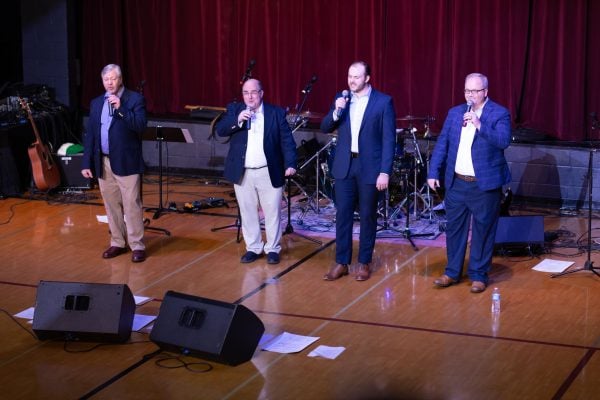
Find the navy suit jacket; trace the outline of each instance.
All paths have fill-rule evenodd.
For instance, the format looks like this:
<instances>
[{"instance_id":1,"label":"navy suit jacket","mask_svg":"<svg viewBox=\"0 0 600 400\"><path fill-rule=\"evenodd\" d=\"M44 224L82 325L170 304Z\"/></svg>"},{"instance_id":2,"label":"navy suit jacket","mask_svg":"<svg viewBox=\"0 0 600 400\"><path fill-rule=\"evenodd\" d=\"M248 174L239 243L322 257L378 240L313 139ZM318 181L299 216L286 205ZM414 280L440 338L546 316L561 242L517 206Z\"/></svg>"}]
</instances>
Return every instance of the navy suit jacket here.
<instances>
[{"instance_id":1,"label":"navy suit jacket","mask_svg":"<svg viewBox=\"0 0 600 400\"><path fill-rule=\"evenodd\" d=\"M263 149L267 160L267 164L271 182L274 187L282 187L285 182L285 169L290 168L296 168L297 158L296 145L286 117L285 109L263 102L264 124L264 145ZM240 128L237 119L240 112L247 107L242 101L229 104L223 117L216 125L216 133L222 137L230 137L230 145L224 169L224 177L233 183L240 184L245 171L245 159L248 140L248 132L245 122Z\"/></svg>"},{"instance_id":2,"label":"navy suit jacket","mask_svg":"<svg viewBox=\"0 0 600 400\"><path fill-rule=\"evenodd\" d=\"M510 145L511 137L511 121L509 111L495 102L488 100L483 109L481 117L481 128L476 132L471 150L471 155L478 186L483 191L496 189L510 182L511 177L508 165L504 156L504 150ZM467 105L463 104L450 109L434 149L430 162L428 178L439 180L445 166L445 187L450 188L454 181L454 174L463 121L463 115L467 109Z\"/></svg>"},{"instance_id":3,"label":"navy suit jacket","mask_svg":"<svg viewBox=\"0 0 600 400\"><path fill-rule=\"evenodd\" d=\"M362 121L359 133L359 149L361 165L361 183L375 184L379 174L384 173L391 175L395 149L396 133L395 114L392 97L372 89ZM324 118L321 124L321 130L326 133L330 133L337 129L338 133L335 154L331 169L332 176L336 179L343 179L347 177L350 168L351 152L351 132L349 110L349 103L337 121L333 121L333 113L335 109L335 101L329 112ZM342 95L338 93L337 98Z\"/></svg>"},{"instance_id":4,"label":"navy suit jacket","mask_svg":"<svg viewBox=\"0 0 600 400\"><path fill-rule=\"evenodd\" d=\"M144 173L144 164L142 152L142 136L147 124L145 101L144 97L139 93L125 89L121 97L121 104L119 109L115 111L109 129L109 153L111 168L116 175L125 176ZM101 156L102 156L100 130L101 125L100 121L102 110L105 100L104 95L94 98L91 102L86 135L84 139L84 154L82 162L82 169L91 169L95 177L102 177Z\"/></svg>"}]
</instances>

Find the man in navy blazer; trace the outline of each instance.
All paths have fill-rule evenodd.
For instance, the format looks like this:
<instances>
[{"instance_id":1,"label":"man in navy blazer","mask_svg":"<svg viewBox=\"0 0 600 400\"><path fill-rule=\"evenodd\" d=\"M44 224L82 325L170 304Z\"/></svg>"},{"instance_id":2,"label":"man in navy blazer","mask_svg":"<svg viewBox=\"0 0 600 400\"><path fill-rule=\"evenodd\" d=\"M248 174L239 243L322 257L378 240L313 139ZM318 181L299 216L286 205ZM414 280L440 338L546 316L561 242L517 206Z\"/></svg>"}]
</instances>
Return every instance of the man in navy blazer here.
<instances>
[{"instance_id":1,"label":"man in navy blazer","mask_svg":"<svg viewBox=\"0 0 600 400\"><path fill-rule=\"evenodd\" d=\"M460 281L463 269L470 225L472 224L471 248L467 272L471 282L471 292L479 293L484 291L489 281L488 274L491 267L497 223L499 216L502 193L502 186L510 182L511 176L503 151L511 144L511 118L508 110L488 98L488 80L486 76L478 73L473 73L466 76L464 91L467 103L453 107L449 111L431 157L427 184L434 190L440 186L440 180L445 167L444 176L446 191L444 200L447 218L447 265L442 276L434 280L434 284L439 287L447 287Z\"/></svg>"},{"instance_id":2,"label":"man in navy blazer","mask_svg":"<svg viewBox=\"0 0 600 400\"><path fill-rule=\"evenodd\" d=\"M285 109L263 102L263 90L261 82L255 79L249 79L242 86L243 103L235 102L229 104L223 118L217 123L216 131L219 136L230 138L230 147L225 163L224 176L233 183L242 223L242 231L247 251L241 258L241 263L250 263L259 258L263 252L267 254L267 263L276 264L280 262L281 215L282 194L286 176L293 176L296 172L297 154L295 142L287 120ZM266 237L266 242L262 240L259 211L259 207L263 209Z\"/></svg>"},{"instance_id":3,"label":"man in navy blazer","mask_svg":"<svg viewBox=\"0 0 600 400\"><path fill-rule=\"evenodd\" d=\"M84 143L84 152L82 164L82 175L87 178L97 177L105 206L111 235L110 246L103 254L103 258L113 258L127 251L127 244L132 249L132 262L143 262L146 257L144 239L143 213L140 188L144 164L142 153L142 135L147 123L145 100L141 94L127 89L123 86L121 69L118 65L110 64L103 68L101 76L106 93L91 100L90 111Z\"/></svg>"},{"instance_id":4,"label":"man in navy blazer","mask_svg":"<svg viewBox=\"0 0 600 400\"><path fill-rule=\"evenodd\" d=\"M330 111L324 118L321 124L321 130L326 133L338 131L335 156L330 170L335 181L336 215L336 264L323 276L324 280L335 280L348 274L352 256L352 240L354 213L358 201L359 208L360 226L358 264L354 274L357 281L369 280L377 227L377 208L379 191L387 190L392 169L395 147L395 115L393 101L391 97L372 88L369 82L371 73L369 65L361 60L351 64L348 71L348 84L350 92L346 90L337 94L336 99Z\"/></svg>"}]
</instances>

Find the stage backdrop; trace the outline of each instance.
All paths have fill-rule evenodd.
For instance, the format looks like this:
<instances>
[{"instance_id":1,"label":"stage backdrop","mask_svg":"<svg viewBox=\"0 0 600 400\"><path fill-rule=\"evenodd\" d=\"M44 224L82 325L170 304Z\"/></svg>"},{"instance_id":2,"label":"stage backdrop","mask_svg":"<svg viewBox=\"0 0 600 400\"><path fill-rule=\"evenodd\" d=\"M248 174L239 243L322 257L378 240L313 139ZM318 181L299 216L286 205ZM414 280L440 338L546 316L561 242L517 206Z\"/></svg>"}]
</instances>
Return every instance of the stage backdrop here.
<instances>
[{"instance_id":1,"label":"stage backdrop","mask_svg":"<svg viewBox=\"0 0 600 400\"><path fill-rule=\"evenodd\" d=\"M185 114L184 105L224 106L228 101L241 100L240 80L250 61L255 60L252 76L263 80L265 100L292 109L302 100L301 91L313 75L318 77L303 109L319 113L327 112L336 92L346 88L347 68L352 61L360 59L371 63L373 87L393 95L397 117L408 115L435 117L434 131L439 131L449 107L465 101L462 93L465 74L481 71L490 78L489 97L510 108L514 127L562 140L577 141L598 139L600 132L590 130L591 114L600 110L600 1L594 0L422 0L104 0L83 2L80 15L81 51L82 107L87 108L91 98L101 93L100 69L108 63L119 63L123 68L126 85L134 90L142 85L149 112L157 114Z\"/></svg>"}]
</instances>

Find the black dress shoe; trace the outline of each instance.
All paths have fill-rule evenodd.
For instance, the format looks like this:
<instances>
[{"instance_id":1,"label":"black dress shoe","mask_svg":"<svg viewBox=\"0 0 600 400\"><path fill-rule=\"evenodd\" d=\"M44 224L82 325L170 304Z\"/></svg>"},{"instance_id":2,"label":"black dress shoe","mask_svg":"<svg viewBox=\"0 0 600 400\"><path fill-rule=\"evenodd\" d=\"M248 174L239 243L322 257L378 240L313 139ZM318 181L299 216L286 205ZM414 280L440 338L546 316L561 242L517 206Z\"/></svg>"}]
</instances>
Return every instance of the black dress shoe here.
<instances>
[{"instance_id":1,"label":"black dress shoe","mask_svg":"<svg viewBox=\"0 0 600 400\"><path fill-rule=\"evenodd\" d=\"M248 251L241 257L240 262L243 263L251 263L257 260L260 256L260 254L255 253L251 251Z\"/></svg>"},{"instance_id":2,"label":"black dress shoe","mask_svg":"<svg viewBox=\"0 0 600 400\"><path fill-rule=\"evenodd\" d=\"M106 259L114 258L115 257L126 252L128 250L125 248L114 246L110 246L107 250L103 252L102 257Z\"/></svg>"},{"instance_id":3,"label":"black dress shoe","mask_svg":"<svg viewBox=\"0 0 600 400\"><path fill-rule=\"evenodd\" d=\"M141 262L145 261L146 257L146 253L145 250L134 250L132 256L132 262Z\"/></svg>"},{"instance_id":4,"label":"black dress shoe","mask_svg":"<svg viewBox=\"0 0 600 400\"><path fill-rule=\"evenodd\" d=\"M280 257L278 253L274 252L269 252L267 256L267 263L270 264L278 264L280 261Z\"/></svg>"}]
</instances>

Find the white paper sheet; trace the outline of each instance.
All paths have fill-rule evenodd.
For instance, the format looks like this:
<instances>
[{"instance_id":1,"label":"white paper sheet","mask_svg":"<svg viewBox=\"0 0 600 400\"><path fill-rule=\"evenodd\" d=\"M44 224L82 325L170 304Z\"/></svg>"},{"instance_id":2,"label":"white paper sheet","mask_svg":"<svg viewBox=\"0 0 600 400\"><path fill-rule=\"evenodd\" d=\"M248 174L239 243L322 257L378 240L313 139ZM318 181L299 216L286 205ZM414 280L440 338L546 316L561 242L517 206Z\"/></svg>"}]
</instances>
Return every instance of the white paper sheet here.
<instances>
[{"instance_id":1,"label":"white paper sheet","mask_svg":"<svg viewBox=\"0 0 600 400\"><path fill-rule=\"evenodd\" d=\"M532 269L536 271L555 273L559 273L562 272L570 266L575 263L571 261L564 261L548 259L545 259L532 268Z\"/></svg>"},{"instance_id":2,"label":"white paper sheet","mask_svg":"<svg viewBox=\"0 0 600 400\"><path fill-rule=\"evenodd\" d=\"M32 320L34 316L34 307L30 307L14 315L14 317L19 318L27 319Z\"/></svg>"},{"instance_id":3,"label":"white paper sheet","mask_svg":"<svg viewBox=\"0 0 600 400\"><path fill-rule=\"evenodd\" d=\"M294 353L302 351L302 350L319 339L319 337L312 337L292 334L290 333L284 332L266 345L263 349L268 351L282 353Z\"/></svg>"},{"instance_id":4,"label":"white paper sheet","mask_svg":"<svg viewBox=\"0 0 600 400\"><path fill-rule=\"evenodd\" d=\"M154 299L151 297L137 296L133 295L136 306L139 306L144 304Z\"/></svg>"},{"instance_id":5,"label":"white paper sheet","mask_svg":"<svg viewBox=\"0 0 600 400\"><path fill-rule=\"evenodd\" d=\"M133 322L132 331L138 331L140 330L152 322L158 317L156 316L147 315L139 314L134 314L134 318Z\"/></svg>"},{"instance_id":6,"label":"white paper sheet","mask_svg":"<svg viewBox=\"0 0 600 400\"><path fill-rule=\"evenodd\" d=\"M344 350L345 352L345 347L335 347L320 345L308 354L309 357L320 357L328 359L334 359L338 357Z\"/></svg>"}]
</instances>

